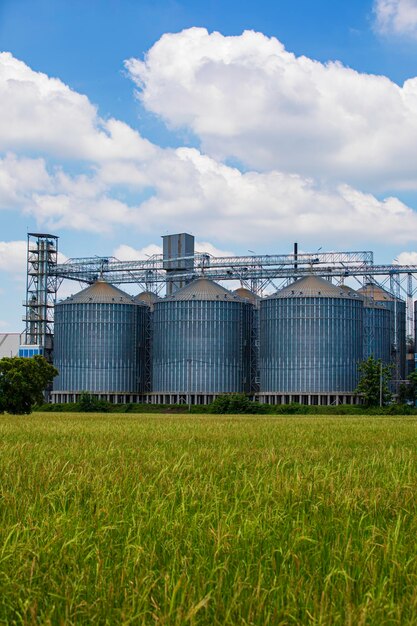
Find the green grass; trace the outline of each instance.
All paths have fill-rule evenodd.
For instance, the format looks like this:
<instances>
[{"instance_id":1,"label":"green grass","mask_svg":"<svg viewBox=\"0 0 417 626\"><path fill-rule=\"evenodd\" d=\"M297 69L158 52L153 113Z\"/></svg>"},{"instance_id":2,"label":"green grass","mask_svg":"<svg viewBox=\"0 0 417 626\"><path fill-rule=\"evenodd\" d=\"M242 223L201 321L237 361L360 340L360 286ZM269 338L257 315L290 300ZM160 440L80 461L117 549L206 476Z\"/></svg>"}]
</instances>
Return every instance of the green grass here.
<instances>
[{"instance_id":1,"label":"green grass","mask_svg":"<svg viewBox=\"0 0 417 626\"><path fill-rule=\"evenodd\" d=\"M327 624L374 625L417 623L417 421L415 417L246 417L65 414L36 414L26 417L0 416L0 624L186 624L231 625Z\"/></svg>"}]
</instances>

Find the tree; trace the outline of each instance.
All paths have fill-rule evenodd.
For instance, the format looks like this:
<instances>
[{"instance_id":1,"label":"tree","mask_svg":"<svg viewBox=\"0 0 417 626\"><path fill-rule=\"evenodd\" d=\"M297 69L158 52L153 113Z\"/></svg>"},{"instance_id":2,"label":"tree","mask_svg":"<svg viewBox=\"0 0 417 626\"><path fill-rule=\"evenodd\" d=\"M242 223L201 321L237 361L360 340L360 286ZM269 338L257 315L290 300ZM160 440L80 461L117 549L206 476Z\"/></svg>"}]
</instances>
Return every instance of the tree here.
<instances>
[{"instance_id":1,"label":"tree","mask_svg":"<svg viewBox=\"0 0 417 626\"><path fill-rule=\"evenodd\" d=\"M361 394L365 401L366 407L379 406L382 400L382 405L387 404L391 399L391 394L389 390L389 385L392 375L392 365L383 364L381 359L375 359L372 355L359 364L359 369L360 379L355 393Z\"/></svg>"},{"instance_id":2,"label":"tree","mask_svg":"<svg viewBox=\"0 0 417 626\"><path fill-rule=\"evenodd\" d=\"M52 382L54 377L58 374L56 368L49 364L43 356L37 355L32 358L22 358L20 357L4 358L0 360L0 413L6 411L13 414L27 414L31 412L34 405L43 403L43 392Z\"/></svg>"},{"instance_id":3,"label":"tree","mask_svg":"<svg viewBox=\"0 0 417 626\"><path fill-rule=\"evenodd\" d=\"M411 372L407 378L407 383L400 385L400 390L399 394L400 396L400 400L402 403L409 402L415 403L417 398L417 369L416 371Z\"/></svg>"}]
</instances>

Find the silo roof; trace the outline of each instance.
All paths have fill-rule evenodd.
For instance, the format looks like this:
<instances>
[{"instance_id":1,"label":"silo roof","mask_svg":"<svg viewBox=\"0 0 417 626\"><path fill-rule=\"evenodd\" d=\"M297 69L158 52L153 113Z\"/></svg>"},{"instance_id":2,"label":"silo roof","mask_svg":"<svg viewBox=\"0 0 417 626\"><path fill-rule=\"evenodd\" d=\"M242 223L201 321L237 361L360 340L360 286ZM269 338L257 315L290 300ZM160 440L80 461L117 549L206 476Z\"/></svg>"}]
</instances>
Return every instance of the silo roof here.
<instances>
[{"instance_id":1,"label":"silo roof","mask_svg":"<svg viewBox=\"0 0 417 626\"><path fill-rule=\"evenodd\" d=\"M376 301L373 300L366 295L348 286L344 285L340 285L340 288L347 292L352 294L356 297L364 301L364 306L368 308L379 308L387 310L384 302Z\"/></svg>"},{"instance_id":2,"label":"silo roof","mask_svg":"<svg viewBox=\"0 0 417 626\"><path fill-rule=\"evenodd\" d=\"M153 292L149 291L143 291L134 297L135 302L143 302L149 305L151 305L160 300L161 300L158 295Z\"/></svg>"},{"instance_id":3,"label":"silo roof","mask_svg":"<svg viewBox=\"0 0 417 626\"><path fill-rule=\"evenodd\" d=\"M237 295L211 280L204 278L199 278L184 287L165 299L168 301L205 300L206 301L226 300L243 302L244 300Z\"/></svg>"},{"instance_id":4,"label":"silo roof","mask_svg":"<svg viewBox=\"0 0 417 626\"><path fill-rule=\"evenodd\" d=\"M232 293L234 293L241 298L249 300L252 303L256 304L260 299L260 297L256 294L250 290L242 287L237 289Z\"/></svg>"},{"instance_id":5,"label":"silo roof","mask_svg":"<svg viewBox=\"0 0 417 626\"><path fill-rule=\"evenodd\" d=\"M395 302L395 296L380 286L373 283L368 283L362 287L358 289L358 293L364 296L377 302Z\"/></svg>"},{"instance_id":6,"label":"silo roof","mask_svg":"<svg viewBox=\"0 0 417 626\"><path fill-rule=\"evenodd\" d=\"M346 293L353 295L355 298L359 298L363 300L365 299L363 295L359 294L358 291L347 285L339 285L338 288L342 290Z\"/></svg>"},{"instance_id":7,"label":"silo roof","mask_svg":"<svg viewBox=\"0 0 417 626\"><path fill-rule=\"evenodd\" d=\"M321 297L351 299L359 300L362 299L359 295L352 290L337 286L322 278L313 275L301 278L272 295L267 299L282 298L313 297Z\"/></svg>"},{"instance_id":8,"label":"silo roof","mask_svg":"<svg viewBox=\"0 0 417 626\"><path fill-rule=\"evenodd\" d=\"M87 303L106 304L133 304L140 305L141 303L134 300L133 297L111 284L101 279L99 279L94 283L76 294L59 303L60 304L83 304Z\"/></svg>"}]
</instances>

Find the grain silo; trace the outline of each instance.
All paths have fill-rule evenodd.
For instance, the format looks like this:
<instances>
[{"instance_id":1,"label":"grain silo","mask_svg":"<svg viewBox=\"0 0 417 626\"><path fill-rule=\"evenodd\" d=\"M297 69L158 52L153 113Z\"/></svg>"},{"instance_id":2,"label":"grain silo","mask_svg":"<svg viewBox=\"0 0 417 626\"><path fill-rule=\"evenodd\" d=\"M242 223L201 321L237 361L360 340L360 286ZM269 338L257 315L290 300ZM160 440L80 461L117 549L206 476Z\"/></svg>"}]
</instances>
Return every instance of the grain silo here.
<instances>
[{"instance_id":1,"label":"grain silo","mask_svg":"<svg viewBox=\"0 0 417 626\"><path fill-rule=\"evenodd\" d=\"M243 299L248 301L253 305L250 322L252 339L251 340L252 347L251 368L251 373L252 391L255 393L259 392L259 314L259 308L261 299L259 295L248 289L243 287L235 289L233 293Z\"/></svg>"},{"instance_id":2,"label":"grain silo","mask_svg":"<svg viewBox=\"0 0 417 626\"><path fill-rule=\"evenodd\" d=\"M251 325L252 305L209 279L199 278L161 301L155 302L153 318L152 385L152 401L162 403L176 403L180 402L205 403L211 402L216 395L224 393L251 391Z\"/></svg>"},{"instance_id":3,"label":"grain silo","mask_svg":"<svg viewBox=\"0 0 417 626\"><path fill-rule=\"evenodd\" d=\"M392 311L382 302L376 302L366 298L364 301L364 351L363 358L366 359L371 356L377 359L381 359L384 363L389 364L392 358L391 351Z\"/></svg>"},{"instance_id":4,"label":"grain silo","mask_svg":"<svg viewBox=\"0 0 417 626\"><path fill-rule=\"evenodd\" d=\"M390 310L391 314L391 329L390 334L391 356L391 362L398 365L398 371L394 373L394 379L404 379L406 374L406 303L378 285L372 283L368 283L358 289L358 293L376 303L383 303L386 308Z\"/></svg>"},{"instance_id":5,"label":"grain silo","mask_svg":"<svg viewBox=\"0 0 417 626\"><path fill-rule=\"evenodd\" d=\"M152 312L155 302L157 302L161 300L161 299L156 293L149 291L143 291L134 297L134 300L140 303L144 303L149 306L149 307Z\"/></svg>"},{"instance_id":6,"label":"grain silo","mask_svg":"<svg viewBox=\"0 0 417 626\"><path fill-rule=\"evenodd\" d=\"M365 295L345 285L341 285L340 288L353 295L358 295L362 298L364 303L363 316L363 358L364 360L371 356L376 359L380 359L388 365L391 361L391 338L392 316L391 310L384 302L380 302L370 299Z\"/></svg>"},{"instance_id":7,"label":"grain silo","mask_svg":"<svg viewBox=\"0 0 417 626\"><path fill-rule=\"evenodd\" d=\"M247 288L241 287L233 291L234 294L243 299L245 299L252 303L252 304L257 305L259 304L260 298L257 294Z\"/></svg>"},{"instance_id":8,"label":"grain silo","mask_svg":"<svg viewBox=\"0 0 417 626\"><path fill-rule=\"evenodd\" d=\"M134 297L134 300L139 303L147 305L150 313L147 318L147 322L145 328L145 390L148 393L152 391L152 348L153 326L153 312L155 303L162 299L155 293L150 291L143 291Z\"/></svg>"},{"instance_id":9,"label":"grain silo","mask_svg":"<svg viewBox=\"0 0 417 626\"><path fill-rule=\"evenodd\" d=\"M319 277L309 276L300 279L261 301L260 314L260 401L270 403L300 402L310 404L352 403L356 401L355 391L358 380L358 363L363 359L363 299L354 292L349 292Z\"/></svg>"},{"instance_id":10,"label":"grain silo","mask_svg":"<svg viewBox=\"0 0 417 626\"><path fill-rule=\"evenodd\" d=\"M103 280L98 280L89 287L55 305L55 329L54 364L60 373L54 381L53 402L76 401L82 392L86 392L98 398L114 402L126 402L137 401L140 394L146 389L145 370L146 330L149 313L148 306L139 302L135 302L133 298L119 289Z\"/></svg>"}]
</instances>

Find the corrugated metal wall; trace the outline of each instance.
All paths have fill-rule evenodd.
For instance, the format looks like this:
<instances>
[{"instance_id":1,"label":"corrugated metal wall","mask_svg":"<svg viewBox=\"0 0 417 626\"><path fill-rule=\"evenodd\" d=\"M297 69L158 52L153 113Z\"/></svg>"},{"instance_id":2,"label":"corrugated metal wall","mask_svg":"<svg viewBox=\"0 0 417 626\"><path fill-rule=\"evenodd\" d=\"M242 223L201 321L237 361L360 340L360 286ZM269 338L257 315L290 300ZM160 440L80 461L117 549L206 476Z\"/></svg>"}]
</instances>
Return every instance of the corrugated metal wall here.
<instances>
[{"instance_id":1,"label":"corrugated metal wall","mask_svg":"<svg viewBox=\"0 0 417 626\"><path fill-rule=\"evenodd\" d=\"M392 311L391 334L391 343L394 344L395 333L393 320L395 308L397 309L397 330L399 362L399 375L401 379L405 379L406 375L406 362L405 364L406 356L406 303L402 300L397 300L397 305L394 301L386 302L385 305Z\"/></svg>"},{"instance_id":2,"label":"corrugated metal wall","mask_svg":"<svg viewBox=\"0 0 417 626\"><path fill-rule=\"evenodd\" d=\"M382 359L383 362L389 364L391 361L391 344L392 322L392 312L385 304L367 305L365 302L364 311L364 349L363 358L366 359L371 356L377 359Z\"/></svg>"},{"instance_id":3,"label":"corrugated metal wall","mask_svg":"<svg viewBox=\"0 0 417 626\"><path fill-rule=\"evenodd\" d=\"M136 393L145 390L145 341L146 319L149 314L147 307L133 304L89 303L66 303L55 305L55 340L54 363L60 373L54 382L54 390L69 391Z\"/></svg>"},{"instance_id":4,"label":"corrugated metal wall","mask_svg":"<svg viewBox=\"0 0 417 626\"><path fill-rule=\"evenodd\" d=\"M153 318L152 379L154 392L205 393L221 393L250 391L251 353L251 325L252 305L237 301L173 300L155 303Z\"/></svg>"},{"instance_id":5,"label":"corrugated metal wall","mask_svg":"<svg viewBox=\"0 0 417 626\"><path fill-rule=\"evenodd\" d=\"M354 391L358 381L357 364L363 357L363 300L325 297L294 297L292 298L270 298L261 302L260 321L260 390L267 392L298 392L302 393L347 392Z\"/></svg>"}]
</instances>

